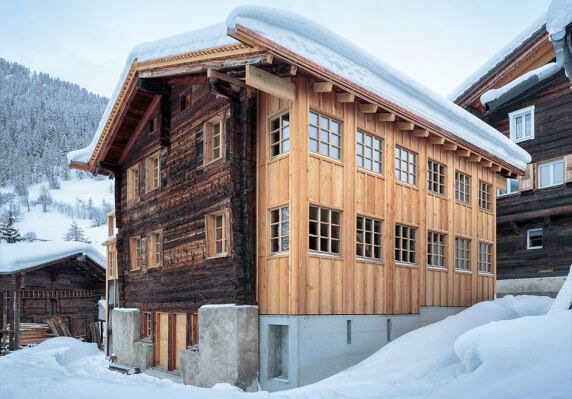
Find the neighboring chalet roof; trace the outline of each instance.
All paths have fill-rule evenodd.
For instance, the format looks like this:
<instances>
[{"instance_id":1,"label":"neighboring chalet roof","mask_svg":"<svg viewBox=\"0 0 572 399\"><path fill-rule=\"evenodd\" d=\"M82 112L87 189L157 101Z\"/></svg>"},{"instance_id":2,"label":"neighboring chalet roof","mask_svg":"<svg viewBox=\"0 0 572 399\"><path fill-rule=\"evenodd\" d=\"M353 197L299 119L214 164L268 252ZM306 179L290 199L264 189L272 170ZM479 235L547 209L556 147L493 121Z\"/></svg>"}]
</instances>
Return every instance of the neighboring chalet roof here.
<instances>
[{"instance_id":1,"label":"neighboring chalet roof","mask_svg":"<svg viewBox=\"0 0 572 399\"><path fill-rule=\"evenodd\" d=\"M0 275L17 273L39 268L50 265L57 261L73 257L79 257L83 255L90 259L104 271L106 263L105 257L99 250L88 244L76 242L21 242L10 244L0 244Z\"/></svg>"},{"instance_id":2,"label":"neighboring chalet roof","mask_svg":"<svg viewBox=\"0 0 572 399\"><path fill-rule=\"evenodd\" d=\"M67 158L74 167L95 171L102 146L109 140L111 127L121 106L122 96L128 87L134 87L133 81L142 60L150 60L154 57L192 56L200 49L207 51L233 45L237 48L262 49L282 58L322 79L330 80L344 89L358 96L415 123L420 127L467 147L471 150L486 154L505 168L522 173L530 158L529 154L486 123L388 65L331 31L318 25L314 22L290 12L262 7L243 6L234 10L226 20L226 33L239 41L223 35L224 27L219 25L136 47L131 53L113 96L92 142L87 148L69 153ZM159 58L153 68L153 72L167 65Z\"/></svg>"}]
</instances>

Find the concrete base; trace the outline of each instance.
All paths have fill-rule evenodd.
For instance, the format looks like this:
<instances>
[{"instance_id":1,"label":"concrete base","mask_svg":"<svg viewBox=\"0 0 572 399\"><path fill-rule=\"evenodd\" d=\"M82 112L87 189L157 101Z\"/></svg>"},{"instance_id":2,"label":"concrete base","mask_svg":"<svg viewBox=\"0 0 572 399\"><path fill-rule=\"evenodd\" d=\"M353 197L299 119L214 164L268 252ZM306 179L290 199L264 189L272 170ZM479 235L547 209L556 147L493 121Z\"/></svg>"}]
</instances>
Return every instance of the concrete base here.
<instances>
[{"instance_id":1,"label":"concrete base","mask_svg":"<svg viewBox=\"0 0 572 399\"><path fill-rule=\"evenodd\" d=\"M153 343L144 341L138 341L134 343L134 347L136 362L136 367L143 371L154 366L154 347Z\"/></svg>"},{"instance_id":2,"label":"concrete base","mask_svg":"<svg viewBox=\"0 0 572 399\"><path fill-rule=\"evenodd\" d=\"M560 277L554 277L532 278L516 279L496 280L496 294L498 298L508 295L530 295L547 296L555 298L567 277L564 276Z\"/></svg>"},{"instance_id":3,"label":"concrete base","mask_svg":"<svg viewBox=\"0 0 572 399\"><path fill-rule=\"evenodd\" d=\"M260 358L260 383L264 391L275 391L303 386L321 380L358 363L392 340L415 329L432 323L459 312L466 308L460 307L421 307L420 314L410 315L330 315L308 316L287 316L263 315L259 316Z\"/></svg>"},{"instance_id":4,"label":"concrete base","mask_svg":"<svg viewBox=\"0 0 572 399\"><path fill-rule=\"evenodd\" d=\"M121 308L114 308L112 312L114 334L112 335L114 352L117 358L117 363L129 366L137 366L138 360L136 355L135 344L140 338L140 313L139 309Z\"/></svg>"}]
</instances>

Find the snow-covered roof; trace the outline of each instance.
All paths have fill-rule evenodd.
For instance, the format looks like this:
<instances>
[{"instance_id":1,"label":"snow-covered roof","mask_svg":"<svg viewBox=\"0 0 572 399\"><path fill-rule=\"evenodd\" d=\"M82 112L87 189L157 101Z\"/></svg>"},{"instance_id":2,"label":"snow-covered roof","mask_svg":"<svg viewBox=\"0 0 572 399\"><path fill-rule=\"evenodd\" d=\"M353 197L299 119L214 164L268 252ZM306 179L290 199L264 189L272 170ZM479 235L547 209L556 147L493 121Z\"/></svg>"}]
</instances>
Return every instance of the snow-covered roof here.
<instances>
[{"instance_id":1,"label":"snow-covered roof","mask_svg":"<svg viewBox=\"0 0 572 399\"><path fill-rule=\"evenodd\" d=\"M548 11L546 23L546 29L551 36L562 31L572 22L572 0L553 0L550 5Z\"/></svg>"},{"instance_id":2,"label":"snow-covered roof","mask_svg":"<svg viewBox=\"0 0 572 399\"><path fill-rule=\"evenodd\" d=\"M57 241L51 241L49 242L22 242L10 244L4 243L0 244L0 274L10 274L15 272L19 272L34 268L61 259L76 255L85 255L101 267L105 268L106 261L104 256L95 248L89 244L77 242Z\"/></svg>"}]
</instances>

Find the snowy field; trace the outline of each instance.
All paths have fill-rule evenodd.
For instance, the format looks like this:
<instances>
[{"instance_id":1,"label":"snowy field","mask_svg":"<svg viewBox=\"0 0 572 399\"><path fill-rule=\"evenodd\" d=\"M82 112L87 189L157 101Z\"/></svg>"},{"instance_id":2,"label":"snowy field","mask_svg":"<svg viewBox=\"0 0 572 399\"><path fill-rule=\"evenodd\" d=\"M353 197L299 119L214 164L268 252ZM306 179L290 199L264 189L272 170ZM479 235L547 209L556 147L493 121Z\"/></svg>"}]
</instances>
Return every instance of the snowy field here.
<instances>
[{"instance_id":1,"label":"snowy field","mask_svg":"<svg viewBox=\"0 0 572 399\"><path fill-rule=\"evenodd\" d=\"M477 304L461 313L398 338L361 363L323 381L298 389L273 393L243 393L226 384L220 384L212 390L183 385L142 374L129 376L108 370L104 354L93 345L70 338L53 338L35 347L24 349L0 358L0 398L44 398L49 399L119 397L123 399L158 398L269 398L485 398L490 399L517 398L521 399L554 398L571 399L572 392L572 311L568 310L572 295L572 280L570 276L556 300L547 297L513 296Z\"/></svg>"}]
</instances>

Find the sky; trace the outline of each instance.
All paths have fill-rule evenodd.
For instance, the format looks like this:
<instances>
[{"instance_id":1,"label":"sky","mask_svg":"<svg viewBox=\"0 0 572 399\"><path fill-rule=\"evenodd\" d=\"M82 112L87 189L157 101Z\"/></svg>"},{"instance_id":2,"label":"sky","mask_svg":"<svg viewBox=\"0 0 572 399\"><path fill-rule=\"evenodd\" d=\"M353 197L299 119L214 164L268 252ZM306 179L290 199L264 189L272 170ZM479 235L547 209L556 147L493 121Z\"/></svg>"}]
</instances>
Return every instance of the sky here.
<instances>
[{"instance_id":1,"label":"sky","mask_svg":"<svg viewBox=\"0 0 572 399\"><path fill-rule=\"evenodd\" d=\"M130 50L137 44L223 22L232 9L243 4L263 5L293 11L326 26L440 94L445 96L548 8L551 0L441 0L437 1L383 0L278 0L272 1L244 0L113 0L88 1L84 0L0 0L0 57L78 84L96 93L110 97Z\"/></svg>"}]
</instances>

